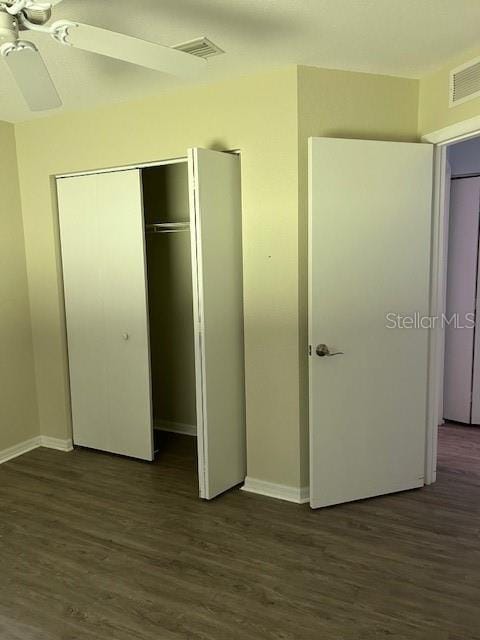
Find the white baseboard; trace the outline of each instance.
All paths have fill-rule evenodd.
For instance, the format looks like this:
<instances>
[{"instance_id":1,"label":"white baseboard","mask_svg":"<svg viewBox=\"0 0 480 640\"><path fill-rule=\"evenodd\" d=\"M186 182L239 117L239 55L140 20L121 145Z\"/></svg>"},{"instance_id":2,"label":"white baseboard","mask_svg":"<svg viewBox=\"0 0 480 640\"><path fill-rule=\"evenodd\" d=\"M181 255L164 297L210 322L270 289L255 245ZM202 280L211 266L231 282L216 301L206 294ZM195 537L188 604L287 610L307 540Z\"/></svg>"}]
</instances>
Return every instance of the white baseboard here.
<instances>
[{"instance_id":1,"label":"white baseboard","mask_svg":"<svg viewBox=\"0 0 480 640\"><path fill-rule=\"evenodd\" d=\"M309 502L309 487L303 487L299 488L290 486L277 484L264 481L249 477L247 477L242 488L243 491L249 492L301 504Z\"/></svg>"},{"instance_id":2,"label":"white baseboard","mask_svg":"<svg viewBox=\"0 0 480 640\"><path fill-rule=\"evenodd\" d=\"M155 423L154 428L158 430L196 437L197 433L197 429L195 425L166 421L159 421Z\"/></svg>"},{"instance_id":3,"label":"white baseboard","mask_svg":"<svg viewBox=\"0 0 480 640\"><path fill-rule=\"evenodd\" d=\"M4 463L39 447L39 437L37 436L13 446L6 449L0 451L0 464Z\"/></svg>"},{"instance_id":4,"label":"white baseboard","mask_svg":"<svg viewBox=\"0 0 480 640\"><path fill-rule=\"evenodd\" d=\"M73 450L73 444L71 439L66 439L66 440L48 437L49 436L37 436L35 437L8 448L0 451L0 464L4 463L40 447L44 447L61 451L68 452Z\"/></svg>"},{"instance_id":5,"label":"white baseboard","mask_svg":"<svg viewBox=\"0 0 480 640\"><path fill-rule=\"evenodd\" d=\"M60 439L47 436L40 436L39 438L40 442L39 446L56 450L66 452L71 452L73 449L73 443L72 439Z\"/></svg>"}]
</instances>

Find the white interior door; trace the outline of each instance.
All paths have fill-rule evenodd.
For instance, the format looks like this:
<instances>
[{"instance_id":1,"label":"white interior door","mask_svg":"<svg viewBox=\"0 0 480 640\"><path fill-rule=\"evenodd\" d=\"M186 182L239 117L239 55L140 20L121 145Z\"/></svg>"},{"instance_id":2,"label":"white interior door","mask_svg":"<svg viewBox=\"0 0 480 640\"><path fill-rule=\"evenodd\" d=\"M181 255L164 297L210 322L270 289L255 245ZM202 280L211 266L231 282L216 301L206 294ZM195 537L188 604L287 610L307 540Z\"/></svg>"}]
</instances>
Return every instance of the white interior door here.
<instances>
[{"instance_id":1,"label":"white interior door","mask_svg":"<svg viewBox=\"0 0 480 640\"><path fill-rule=\"evenodd\" d=\"M453 323L446 326L445 333L444 404L444 419L470 423L472 407L472 376L475 332L473 323L477 283L477 269L480 201L480 177L451 180L447 274L446 319L453 318Z\"/></svg>"},{"instance_id":2,"label":"white interior door","mask_svg":"<svg viewBox=\"0 0 480 640\"><path fill-rule=\"evenodd\" d=\"M429 145L341 139L313 138L310 142L310 227L309 338L312 351L310 358L310 501L313 508L321 507L422 486L424 479L426 423L428 334L427 329L389 328L393 323L391 314L428 316L432 201L433 148ZM317 346L323 344L342 355L316 355Z\"/></svg>"},{"instance_id":3,"label":"white interior door","mask_svg":"<svg viewBox=\"0 0 480 640\"><path fill-rule=\"evenodd\" d=\"M210 499L242 482L245 477L246 457L243 314L242 271L242 233L240 159L237 155L201 149L193 149L188 151L191 216L197 398L197 430L200 497Z\"/></svg>"},{"instance_id":4,"label":"white interior door","mask_svg":"<svg viewBox=\"0 0 480 640\"><path fill-rule=\"evenodd\" d=\"M153 439L151 409L146 283L141 178L138 169L60 179L57 183L68 345L74 444L147 460L153 460Z\"/></svg>"}]
</instances>

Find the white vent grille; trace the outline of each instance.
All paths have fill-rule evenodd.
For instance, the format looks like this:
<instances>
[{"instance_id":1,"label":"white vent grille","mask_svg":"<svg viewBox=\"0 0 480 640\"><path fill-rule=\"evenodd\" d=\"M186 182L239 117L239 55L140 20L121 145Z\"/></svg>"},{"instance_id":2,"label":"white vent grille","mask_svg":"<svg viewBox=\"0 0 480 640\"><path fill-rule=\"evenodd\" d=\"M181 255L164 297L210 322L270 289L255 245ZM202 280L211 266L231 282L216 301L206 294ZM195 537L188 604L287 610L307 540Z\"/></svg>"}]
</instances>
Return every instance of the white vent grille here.
<instances>
[{"instance_id":1,"label":"white vent grille","mask_svg":"<svg viewBox=\"0 0 480 640\"><path fill-rule=\"evenodd\" d=\"M225 53L222 49L205 37L203 37L188 42L177 45L173 48L202 58L208 58L217 55Z\"/></svg>"},{"instance_id":2,"label":"white vent grille","mask_svg":"<svg viewBox=\"0 0 480 640\"><path fill-rule=\"evenodd\" d=\"M450 106L452 107L475 98L480 97L480 58L477 58L451 71L450 76Z\"/></svg>"}]
</instances>

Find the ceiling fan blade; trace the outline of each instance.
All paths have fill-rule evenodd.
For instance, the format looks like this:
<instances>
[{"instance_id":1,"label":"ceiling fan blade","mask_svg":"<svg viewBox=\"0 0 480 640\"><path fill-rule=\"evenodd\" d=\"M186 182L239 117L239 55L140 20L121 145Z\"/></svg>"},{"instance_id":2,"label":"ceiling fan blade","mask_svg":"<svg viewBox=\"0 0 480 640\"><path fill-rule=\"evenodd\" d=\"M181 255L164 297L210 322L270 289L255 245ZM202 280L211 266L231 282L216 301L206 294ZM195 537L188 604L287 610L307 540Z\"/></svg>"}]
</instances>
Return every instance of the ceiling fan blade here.
<instances>
[{"instance_id":1,"label":"ceiling fan blade","mask_svg":"<svg viewBox=\"0 0 480 640\"><path fill-rule=\"evenodd\" d=\"M68 28L65 39L66 43L78 48L141 66L172 75L183 76L189 76L205 68L206 61L198 57L172 48L89 25L76 23Z\"/></svg>"},{"instance_id":2,"label":"ceiling fan blade","mask_svg":"<svg viewBox=\"0 0 480 640\"><path fill-rule=\"evenodd\" d=\"M28 105L32 111L42 111L60 107L62 103L41 55L33 43L22 41L12 44L4 45L0 50L13 76Z\"/></svg>"}]
</instances>

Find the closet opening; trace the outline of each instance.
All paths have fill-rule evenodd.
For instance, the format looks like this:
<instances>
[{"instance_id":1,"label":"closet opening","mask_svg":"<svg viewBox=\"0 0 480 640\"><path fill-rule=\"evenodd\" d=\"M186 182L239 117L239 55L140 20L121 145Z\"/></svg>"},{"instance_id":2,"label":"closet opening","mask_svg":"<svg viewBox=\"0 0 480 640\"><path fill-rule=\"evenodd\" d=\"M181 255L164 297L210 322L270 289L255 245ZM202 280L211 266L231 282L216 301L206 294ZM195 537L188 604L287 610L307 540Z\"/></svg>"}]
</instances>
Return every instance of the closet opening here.
<instances>
[{"instance_id":1,"label":"closet opening","mask_svg":"<svg viewBox=\"0 0 480 640\"><path fill-rule=\"evenodd\" d=\"M480 262L479 258L480 220L480 138L476 137L453 144L447 148L447 173L445 189L445 246L446 268L445 312L443 320L444 341L443 376L443 396L440 403L439 414L441 418L438 433L438 468L448 473L480 476Z\"/></svg>"},{"instance_id":2,"label":"closet opening","mask_svg":"<svg viewBox=\"0 0 480 640\"><path fill-rule=\"evenodd\" d=\"M142 183L145 232L145 247L147 282L151 382L151 394L155 455L158 460L165 454L183 457L196 466L196 438L197 432L193 297L188 176L187 161L146 168L142 170Z\"/></svg>"},{"instance_id":3,"label":"closet opening","mask_svg":"<svg viewBox=\"0 0 480 640\"><path fill-rule=\"evenodd\" d=\"M200 497L209 500L243 483L246 475L246 442L243 313L241 172L240 155L192 147L183 159L148 165L57 177L57 188L74 445L152 462L174 482L178 472L188 474Z\"/></svg>"}]
</instances>

